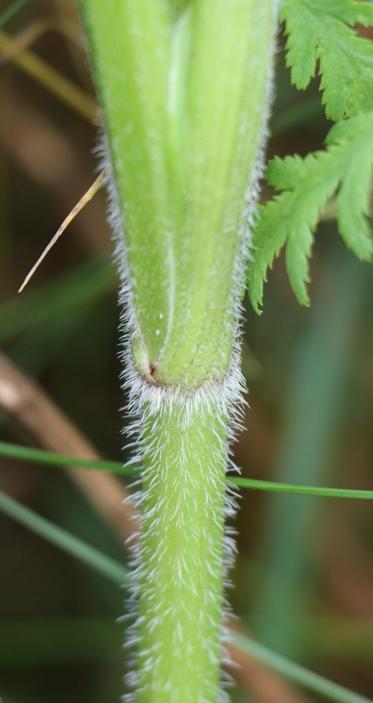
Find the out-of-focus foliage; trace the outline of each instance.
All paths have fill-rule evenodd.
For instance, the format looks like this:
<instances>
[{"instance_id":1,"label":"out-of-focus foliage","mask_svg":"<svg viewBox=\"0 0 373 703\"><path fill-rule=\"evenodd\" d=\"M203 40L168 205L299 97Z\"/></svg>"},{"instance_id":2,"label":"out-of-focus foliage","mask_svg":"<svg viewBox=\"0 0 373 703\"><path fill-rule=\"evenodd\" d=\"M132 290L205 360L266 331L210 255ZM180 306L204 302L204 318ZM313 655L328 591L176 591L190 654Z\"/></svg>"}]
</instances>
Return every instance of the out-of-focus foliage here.
<instances>
[{"instance_id":1,"label":"out-of-focus foliage","mask_svg":"<svg viewBox=\"0 0 373 703\"><path fill-rule=\"evenodd\" d=\"M118 386L116 276L110 264L110 233L105 221L105 201L101 193L79 216L21 298L15 294L22 279L69 210L94 179L96 127L8 57L0 67L0 346L21 370L33 376L76 426L83 430L104 457L126 461L120 429L123 398ZM290 294L282 255L275 265L260 319L248 306L243 364L250 391L251 409L245 417L246 430L235 447L235 459L247 477L262 479L372 489L373 317L373 288L371 267L356 261L337 239L333 213L327 213L314 244L312 310L301 309ZM373 536L371 503L299 496L274 496L245 490L236 519L239 551L233 575L232 603L243 624L264 643L340 683L373 699L372 651L373 643ZM123 593L115 584L1 514L0 653L0 694L6 703L115 703L123 691L123 623L117 620L124 612ZM61 470L1 458L0 489L117 562L127 559L121 539ZM81 36L72 1L32 0L3 27L13 40L47 18L50 26L27 48L93 99ZM292 89L284 65L284 42L281 38L277 61L276 94L268 156L321 150L328 128L314 85L305 95ZM29 446L42 446L14 416L1 410L1 440ZM235 703L249 700L247 691L233 689ZM251 695L251 703L262 703L257 691Z\"/></svg>"}]
</instances>

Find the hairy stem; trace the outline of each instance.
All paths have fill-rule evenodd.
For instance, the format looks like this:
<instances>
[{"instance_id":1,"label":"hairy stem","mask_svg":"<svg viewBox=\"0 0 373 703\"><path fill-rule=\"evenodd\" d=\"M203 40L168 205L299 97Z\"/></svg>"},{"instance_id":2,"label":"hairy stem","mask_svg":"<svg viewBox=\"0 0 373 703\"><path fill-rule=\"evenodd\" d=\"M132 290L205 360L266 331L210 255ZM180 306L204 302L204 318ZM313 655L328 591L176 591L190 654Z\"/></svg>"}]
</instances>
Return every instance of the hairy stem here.
<instances>
[{"instance_id":1,"label":"hairy stem","mask_svg":"<svg viewBox=\"0 0 373 703\"><path fill-rule=\"evenodd\" d=\"M138 567L140 602L137 628L139 657L136 679L137 700L143 703L179 701L214 701L218 690L221 653L220 636L221 626L223 569L223 534L225 491L225 471L227 460L227 411L217 409L217 403L208 403L201 397L193 408L188 399L174 400L170 405L164 397L166 407L145 409L143 428L145 438L143 491L141 498L143 521Z\"/></svg>"},{"instance_id":2,"label":"hairy stem","mask_svg":"<svg viewBox=\"0 0 373 703\"><path fill-rule=\"evenodd\" d=\"M136 591L137 617L133 640L137 662L131 681L138 703L216 703L219 691L224 573L224 515L226 502L224 482L233 417L240 399L239 342L239 314L248 234L247 217L254 201L268 107L274 31L276 26L276 0L120 0L79 0L90 43L94 71L103 106L112 180L112 220L118 241L118 260L123 281L125 384L130 396L129 410L138 418L134 423L135 443L143 459L143 489L139 497L141 534L136 561L137 583Z\"/></svg>"}]
</instances>

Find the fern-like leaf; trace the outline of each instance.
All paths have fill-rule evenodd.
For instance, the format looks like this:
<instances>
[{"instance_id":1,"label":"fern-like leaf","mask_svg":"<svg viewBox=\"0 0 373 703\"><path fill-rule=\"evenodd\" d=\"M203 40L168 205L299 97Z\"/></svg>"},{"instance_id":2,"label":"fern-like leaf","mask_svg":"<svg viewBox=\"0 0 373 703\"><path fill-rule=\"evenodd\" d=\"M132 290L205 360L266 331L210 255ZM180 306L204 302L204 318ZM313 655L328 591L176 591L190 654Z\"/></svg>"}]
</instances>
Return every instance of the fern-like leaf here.
<instances>
[{"instance_id":1,"label":"fern-like leaf","mask_svg":"<svg viewBox=\"0 0 373 703\"><path fill-rule=\"evenodd\" d=\"M335 121L358 114L361 110L368 111L373 109L372 77L373 73L373 43L367 39L358 36L352 25L359 23L367 26L373 24L373 4L352 0L282 0L281 18L285 21L287 38L287 64L291 69L292 82L300 90L304 90L316 73L317 67L321 76L320 88L323 92L323 101L327 117Z\"/></svg>"},{"instance_id":2,"label":"fern-like leaf","mask_svg":"<svg viewBox=\"0 0 373 703\"><path fill-rule=\"evenodd\" d=\"M355 117L335 125L329 133L326 142L326 150L313 153L303 159L298 156L289 156L284 159L276 158L269 163L266 174L267 180L279 193L269 203L259 208L259 218L253 240L253 259L249 267L249 295L254 308L258 313L262 302L263 287L268 269L283 246L286 245L286 266L293 290L300 303L308 305L307 283L309 279L308 261L319 216L331 196L336 193L337 202L336 215L340 233L348 247L362 260L371 260L373 253L373 246L367 217L369 213L369 197L373 160L373 111Z\"/></svg>"}]
</instances>

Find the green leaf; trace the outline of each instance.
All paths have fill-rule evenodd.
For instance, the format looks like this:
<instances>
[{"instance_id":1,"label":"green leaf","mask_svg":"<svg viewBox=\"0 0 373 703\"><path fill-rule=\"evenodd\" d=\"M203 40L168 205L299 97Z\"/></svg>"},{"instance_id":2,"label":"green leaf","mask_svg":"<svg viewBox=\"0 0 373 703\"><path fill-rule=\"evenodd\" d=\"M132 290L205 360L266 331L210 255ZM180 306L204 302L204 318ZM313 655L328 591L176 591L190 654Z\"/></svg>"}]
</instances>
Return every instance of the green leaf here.
<instances>
[{"instance_id":1,"label":"green leaf","mask_svg":"<svg viewBox=\"0 0 373 703\"><path fill-rule=\"evenodd\" d=\"M327 116L334 121L373 109L372 73L373 69L373 43L367 39L359 36L351 25L358 23L366 25L373 25L373 6L367 2L358 2L354 0L282 0L281 19L285 21L287 38L287 64L291 69L291 80L299 90L304 90L317 71L321 77L320 88L323 92L323 102Z\"/></svg>"},{"instance_id":2,"label":"green leaf","mask_svg":"<svg viewBox=\"0 0 373 703\"><path fill-rule=\"evenodd\" d=\"M281 193L259 209L259 219L253 240L253 260L250 264L248 274L249 295L254 309L258 312L262 303L264 282L266 281L267 270L284 245L286 245L286 265L290 281L295 294L300 303L308 305L309 301L306 285L309 280L308 260L311 252L314 234L320 214L331 196L337 192L337 208L336 215L340 233L348 247L363 261L368 261L372 258L373 248L367 217L369 213L369 196L373 159L373 112L357 116L334 126L327 137L326 150L313 153L302 159L298 155L281 159L275 158L268 165L266 176L268 183Z\"/></svg>"}]
</instances>

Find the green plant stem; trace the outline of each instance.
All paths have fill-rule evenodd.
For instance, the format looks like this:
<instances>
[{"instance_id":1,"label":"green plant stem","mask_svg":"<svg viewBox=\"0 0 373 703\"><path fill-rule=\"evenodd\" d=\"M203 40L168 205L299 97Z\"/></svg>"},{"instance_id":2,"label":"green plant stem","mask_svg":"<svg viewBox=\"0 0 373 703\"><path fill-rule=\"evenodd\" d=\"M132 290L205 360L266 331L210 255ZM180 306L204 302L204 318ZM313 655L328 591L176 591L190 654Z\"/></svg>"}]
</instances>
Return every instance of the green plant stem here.
<instances>
[{"instance_id":1,"label":"green plant stem","mask_svg":"<svg viewBox=\"0 0 373 703\"><path fill-rule=\"evenodd\" d=\"M200 0L189 4L176 24L172 23L168 3L163 0L113 0L104 4L97 0L81 0L80 5L90 43L93 67L103 109L118 208L113 214L118 236L122 240L120 226L125 227L125 245L131 285L132 352L136 368L147 378L152 367L151 382L195 388L209 379L222 379L229 369L234 338L234 314L241 291L244 260L240 262L244 233L247 228L245 198L255 176L268 110L269 88L276 16L274 0L266 0L259 5L252 0L236 0L232 7L223 0Z\"/></svg>"},{"instance_id":2,"label":"green plant stem","mask_svg":"<svg viewBox=\"0 0 373 703\"><path fill-rule=\"evenodd\" d=\"M215 409L201 417L200 409L195 410L186 425L182 405L167 411L163 409L148 420L153 432L156 424L157 445L147 444L144 458L142 547L139 585L141 594L140 603L138 635L144 646L139 648L137 701L171 701L176 691L179 701L215 700L210 693L217 690L219 679L223 565L223 536L226 456L220 447L226 444L225 429L226 417L214 418ZM154 459L160 444L167 459L160 464Z\"/></svg>"},{"instance_id":3,"label":"green plant stem","mask_svg":"<svg viewBox=\"0 0 373 703\"><path fill-rule=\"evenodd\" d=\"M235 339L243 282L243 253L247 222L246 191L254 186L267 113L277 2L266 0L259 4L253 0L199 0L174 5L164 0L81 0L80 4L90 43L92 60L104 115L117 209L112 213L120 248L122 274L129 288L124 296L128 314L127 376L132 406L141 419L138 440L143 457L142 529L137 567L138 596L136 700L141 703L216 703L220 674L224 560L224 509L228 444L228 421L233 402L239 402L239 374Z\"/></svg>"}]
</instances>

